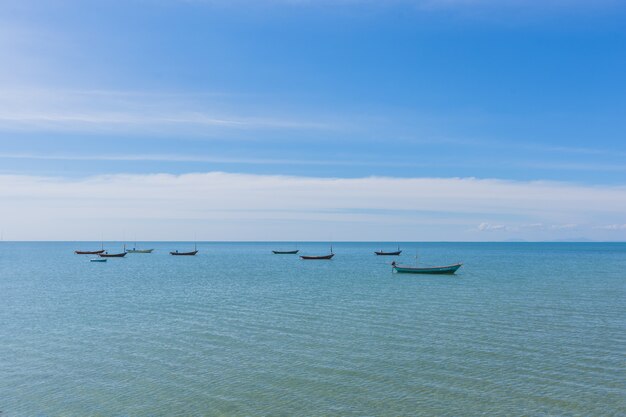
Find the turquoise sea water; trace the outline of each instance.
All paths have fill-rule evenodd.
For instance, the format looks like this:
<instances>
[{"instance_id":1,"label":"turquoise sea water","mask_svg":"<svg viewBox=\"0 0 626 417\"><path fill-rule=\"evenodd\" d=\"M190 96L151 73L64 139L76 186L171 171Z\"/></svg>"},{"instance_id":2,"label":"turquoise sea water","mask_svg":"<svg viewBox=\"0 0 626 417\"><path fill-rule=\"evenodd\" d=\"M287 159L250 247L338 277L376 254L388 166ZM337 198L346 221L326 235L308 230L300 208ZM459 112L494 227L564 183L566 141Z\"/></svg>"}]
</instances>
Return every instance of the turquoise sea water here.
<instances>
[{"instance_id":1,"label":"turquoise sea water","mask_svg":"<svg viewBox=\"0 0 626 417\"><path fill-rule=\"evenodd\" d=\"M302 261L296 256L271 255L271 249L293 249L293 244L257 243L199 243L197 257L172 257L168 250L190 250L190 243L153 243L137 245L157 248L153 255L136 254L102 263L90 263L87 256L73 255L74 249L98 249L100 243L0 243L0 410L4 416L137 416L357 415L384 416L415 415L529 415L614 416L626 415L626 244L403 243L402 263L412 263L416 248L425 264L465 262L457 276L420 276L391 274L390 258L375 257L373 250L395 248L394 244L362 243L336 243L333 261ZM328 245L300 243L301 253L326 253ZM111 253L122 247L107 244Z\"/></svg>"}]
</instances>

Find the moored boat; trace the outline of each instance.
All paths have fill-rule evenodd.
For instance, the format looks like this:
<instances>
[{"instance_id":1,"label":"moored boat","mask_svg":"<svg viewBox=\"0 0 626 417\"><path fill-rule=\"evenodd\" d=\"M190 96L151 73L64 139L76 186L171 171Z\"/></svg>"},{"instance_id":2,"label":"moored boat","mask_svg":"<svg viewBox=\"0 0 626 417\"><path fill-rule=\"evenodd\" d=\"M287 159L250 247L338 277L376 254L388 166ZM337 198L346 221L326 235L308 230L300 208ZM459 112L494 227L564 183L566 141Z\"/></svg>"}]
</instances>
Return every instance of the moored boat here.
<instances>
[{"instance_id":1,"label":"moored boat","mask_svg":"<svg viewBox=\"0 0 626 417\"><path fill-rule=\"evenodd\" d=\"M155 249L137 249L137 242L135 241L132 249L126 249L126 245L124 245L125 252L130 253L153 253L151 252Z\"/></svg>"},{"instance_id":2,"label":"moored boat","mask_svg":"<svg viewBox=\"0 0 626 417\"><path fill-rule=\"evenodd\" d=\"M107 262L107 259L105 258L94 258L89 260L91 261L89 262Z\"/></svg>"},{"instance_id":3,"label":"moored boat","mask_svg":"<svg viewBox=\"0 0 626 417\"><path fill-rule=\"evenodd\" d=\"M74 252L75 254L84 255L98 255L105 252L105 250L103 246L103 239L101 242L101 248L100 250L92 251L85 251L75 250Z\"/></svg>"},{"instance_id":4,"label":"moored boat","mask_svg":"<svg viewBox=\"0 0 626 417\"><path fill-rule=\"evenodd\" d=\"M300 256L301 259L306 260L328 260L332 259L334 255L332 245L330 247L330 253L327 255L320 255L316 256L304 255Z\"/></svg>"},{"instance_id":5,"label":"moored boat","mask_svg":"<svg viewBox=\"0 0 626 417\"><path fill-rule=\"evenodd\" d=\"M107 258L120 257L120 258L126 256L127 253L125 252L113 254L111 254L104 252L106 253L100 253L99 256L103 258Z\"/></svg>"},{"instance_id":6,"label":"moored boat","mask_svg":"<svg viewBox=\"0 0 626 417\"><path fill-rule=\"evenodd\" d=\"M126 252L129 253L152 253L154 249L138 249L132 248L134 249L127 249Z\"/></svg>"},{"instance_id":7,"label":"moored boat","mask_svg":"<svg viewBox=\"0 0 626 417\"><path fill-rule=\"evenodd\" d=\"M272 250L273 254L296 254L300 251L299 250L283 251Z\"/></svg>"},{"instance_id":8,"label":"moored boat","mask_svg":"<svg viewBox=\"0 0 626 417\"><path fill-rule=\"evenodd\" d=\"M453 264L444 266L422 267L418 267L402 265L398 265L394 262L392 262L392 266L394 271L398 273L428 274L454 274L462 265L462 263Z\"/></svg>"},{"instance_id":9,"label":"moored boat","mask_svg":"<svg viewBox=\"0 0 626 417\"><path fill-rule=\"evenodd\" d=\"M197 254L198 252L198 250L193 250L195 251L186 252L182 252L174 251L170 252L171 255L180 256L193 256Z\"/></svg>"},{"instance_id":10,"label":"moored boat","mask_svg":"<svg viewBox=\"0 0 626 417\"><path fill-rule=\"evenodd\" d=\"M402 253L402 249L401 251L399 245L396 251L389 251L387 252L382 250L373 252L378 256L398 256Z\"/></svg>"},{"instance_id":11,"label":"moored boat","mask_svg":"<svg viewBox=\"0 0 626 417\"><path fill-rule=\"evenodd\" d=\"M398 256L400 255L402 251L400 250L398 251L389 252L379 251L375 251L374 253L379 256Z\"/></svg>"},{"instance_id":12,"label":"moored boat","mask_svg":"<svg viewBox=\"0 0 626 417\"><path fill-rule=\"evenodd\" d=\"M331 254L319 256L299 256L304 260L326 260L333 259L331 258L335 255L331 253Z\"/></svg>"},{"instance_id":13,"label":"moored boat","mask_svg":"<svg viewBox=\"0 0 626 417\"><path fill-rule=\"evenodd\" d=\"M194 256L198 253L197 246L194 242L194 249L193 251L185 252L179 252L178 250L174 251L171 251L170 254L176 256Z\"/></svg>"}]
</instances>

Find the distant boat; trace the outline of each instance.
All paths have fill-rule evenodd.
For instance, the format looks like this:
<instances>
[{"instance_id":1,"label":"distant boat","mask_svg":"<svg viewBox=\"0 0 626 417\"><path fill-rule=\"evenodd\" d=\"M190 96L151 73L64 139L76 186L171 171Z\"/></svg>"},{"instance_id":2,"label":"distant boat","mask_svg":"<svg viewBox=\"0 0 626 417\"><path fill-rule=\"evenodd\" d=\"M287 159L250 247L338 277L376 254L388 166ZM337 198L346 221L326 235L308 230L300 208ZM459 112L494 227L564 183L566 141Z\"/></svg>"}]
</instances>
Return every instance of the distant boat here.
<instances>
[{"instance_id":1,"label":"distant boat","mask_svg":"<svg viewBox=\"0 0 626 417\"><path fill-rule=\"evenodd\" d=\"M427 274L453 274L463 265L460 263L444 266L424 267L417 267L401 265L398 265L394 262L392 262L392 266L394 271L400 273Z\"/></svg>"},{"instance_id":2,"label":"distant boat","mask_svg":"<svg viewBox=\"0 0 626 417\"><path fill-rule=\"evenodd\" d=\"M73 252L76 254L83 255L97 255L101 254L105 252L103 245L103 239L101 242L101 250L93 251L81 251L77 250Z\"/></svg>"},{"instance_id":3,"label":"distant boat","mask_svg":"<svg viewBox=\"0 0 626 417\"><path fill-rule=\"evenodd\" d=\"M127 252L118 253L114 254L110 254L105 252L106 253L100 253L99 256L103 258L107 258L120 257L120 258L126 256Z\"/></svg>"},{"instance_id":4,"label":"distant boat","mask_svg":"<svg viewBox=\"0 0 626 417\"><path fill-rule=\"evenodd\" d=\"M93 258L95 259L90 259L90 262L107 262L107 259L105 258Z\"/></svg>"},{"instance_id":5,"label":"distant boat","mask_svg":"<svg viewBox=\"0 0 626 417\"><path fill-rule=\"evenodd\" d=\"M74 251L75 254L84 255L96 255L104 253L105 251L103 248L102 250L94 251L77 251L79 250Z\"/></svg>"},{"instance_id":6,"label":"distant boat","mask_svg":"<svg viewBox=\"0 0 626 417\"><path fill-rule=\"evenodd\" d=\"M284 251L280 251L272 250L273 254L296 254L300 251L298 250Z\"/></svg>"},{"instance_id":7,"label":"distant boat","mask_svg":"<svg viewBox=\"0 0 626 417\"><path fill-rule=\"evenodd\" d=\"M402 250L400 250L399 246L397 251L393 251L387 252L380 250L382 251L375 251L374 253L378 256L398 256L401 254Z\"/></svg>"},{"instance_id":8,"label":"distant boat","mask_svg":"<svg viewBox=\"0 0 626 417\"><path fill-rule=\"evenodd\" d=\"M171 255L180 256L195 256L198 252L196 244L194 242L194 251L186 252L179 252L178 250L170 252Z\"/></svg>"},{"instance_id":9,"label":"distant boat","mask_svg":"<svg viewBox=\"0 0 626 417\"><path fill-rule=\"evenodd\" d=\"M185 252L180 252L176 251L170 252L171 255L180 256L193 256L197 254L198 252L198 250L193 250L195 251Z\"/></svg>"},{"instance_id":10,"label":"distant boat","mask_svg":"<svg viewBox=\"0 0 626 417\"><path fill-rule=\"evenodd\" d=\"M301 259L306 260L328 260L332 259L334 255L332 245L330 247L330 254L326 255L314 256L300 256Z\"/></svg>"},{"instance_id":11,"label":"distant boat","mask_svg":"<svg viewBox=\"0 0 626 417\"><path fill-rule=\"evenodd\" d=\"M335 255L331 253L331 254L319 256L299 256L304 260L326 260L333 259L331 258Z\"/></svg>"},{"instance_id":12,"label":"distant boat","mask_svg":"<svg viewBox=\"0 0 626 417\"><path fill-rule=\"evenodd\" d=\"M137 243L136 241L133 249L126 249L124 250L128 253L152 253L154 249L136 249Z\"/></svg>"}]
</instances>

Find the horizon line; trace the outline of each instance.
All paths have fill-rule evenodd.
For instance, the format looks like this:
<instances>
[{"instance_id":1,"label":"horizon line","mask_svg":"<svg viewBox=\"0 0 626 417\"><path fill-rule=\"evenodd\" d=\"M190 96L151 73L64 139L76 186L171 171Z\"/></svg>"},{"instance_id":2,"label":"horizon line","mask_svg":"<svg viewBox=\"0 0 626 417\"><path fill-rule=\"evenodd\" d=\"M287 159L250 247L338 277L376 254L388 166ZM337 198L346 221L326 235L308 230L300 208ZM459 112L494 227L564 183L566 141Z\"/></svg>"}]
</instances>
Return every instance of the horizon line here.
<instances>
[{"instance_id":1,"label":"horizon line","mask_svg":"<svg viewBox=\"0 0 626 417\"><path fill-rule=\"evenodd\" d=\"M146 243L246 243L323 243L330 244L353 243L379 243L402 244L425 243L626 243L626 240L617 240L613 241L599 240L506 240L479 241L461 240L457 241L447 240L402 241L374 240L337 240L333 241L323 240L196 240L137 240L137 242ZM0 243L71 243L75 242L96 243L115 243L134 242L136 241L108 240L11 240L0 240Z\"/></svg>"}]
</instances>

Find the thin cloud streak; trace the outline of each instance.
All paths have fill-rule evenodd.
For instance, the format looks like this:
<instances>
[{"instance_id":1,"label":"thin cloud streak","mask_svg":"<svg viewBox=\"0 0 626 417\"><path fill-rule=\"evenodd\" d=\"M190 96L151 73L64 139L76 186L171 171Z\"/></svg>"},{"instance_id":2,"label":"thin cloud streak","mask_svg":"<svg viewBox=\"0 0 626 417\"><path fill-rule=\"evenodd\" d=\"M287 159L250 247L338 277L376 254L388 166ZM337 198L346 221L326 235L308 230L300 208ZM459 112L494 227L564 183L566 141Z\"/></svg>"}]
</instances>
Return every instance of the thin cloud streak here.
<instances>
[{"instance_id":1,"label":"thin cloud streak","mask_svg":"<svg viewBox=\"0 0 626 417\"><path fill-rule=\"evenodd\" d=\"M185 155L157 155L153 154L121 155L78 155L50 154L46 155L42 154L4 154L0 153L0 159L24 159L41 160L64 161L107 161L152 162L190 162L232 164L271 165L325 165L348 166L397 166L397 163L393 162L386 163L345 160L285 159L261 158L235 158L219 156Z\"/></svg>"},{"instance_id":2,"label":"thin cloud streak","mask_svg":"<svg viewBox=\"0 0 626 417\"><path fill-rule=\"evenodd\" d=\"M202 174L107 175L82 179L24 176L0 176L0 218L11 219L13 234L33 238L89 238L83 234L95 224L107 229L145 226L147 231L165 230L158 238L184 238L173 234L182 221L191 230L210 225L216 239L247 240L266 239L262 232L268 223L283 222L282 226L272 232L274 239L289 238L296 230L302 240L314 239L334 233L337 239L377 240L382 238L415 240L417 235L424 240L490 240L488 231L497 232L501 238L528 237L558 238L581 232L585 237L600 239L605 231L614 238L621 236L614 230L599 229L596 219L610 220L615 224L626 224L626 186L589 186L549 182L523 182L466 178L407 178L369 177L352 179L234 174L211 172ZM539 228L525 227L530 224L553 225ZM484 219L480 226L475 226L477 216Z\"/></svg>"},{"instance_id":3,"label":"thin cloud streak","mask_svg":"<svg viewBox=\"0 0 626 417\"><path fill-rule=\"evenodd\" d=\"M359 160L305 159L283 158L259 158L231 157L216 155L189 155L167 154L94 154L88 155L66 154L0 153L0 159L48 160L53 161L117 161L140 162L165 162L178 163L187 162L229 164L266 165L300 165L323 166L370 167L405 167L409 168L450 167L462 167L471 168L483 166L484 161L446 163L439 161L430 163L426 162L406 162L399 157L393 161L383 162L375 160ZM614 171L626 171L626 165L594 164L538 163L534 161L503 160L498 161L508 167L540 169L546 170L589 171L607 172Z\"/></svg>"},{"instance_id":4,"label":"thin cloud streak","mask_svg":"<svg viewBox=\"0 0 626 417\"><path fill-rule=\"evenodd\" d=\"M337 126L317 121L302 121L295 118L284 117L239 115L224 115L222 110L215 110L223 105L225 94L200 94L164 93L128 91L84 90L64 90L29 89L25 90L3 90L0 94L0 130L67 131L122 130L127 131L152 130L170 127L175 130L184 127L191 129L221 128L242 129L333 129Z\"/></svg>"},{"instance_id":5,"label":"thin cloud streak","mask_svg":"<svg viewBox=\"0 0 626 417\"><path fill-rule=\"evenodd\" d=\"M547 9L581 7L591 8L603 6L608 7L618 4L617 0L598 0L592 3L584 0L381 0L259 0L180 0L176 2L186 4L225 5L257 4L303 6L317 5L356 6L371 5L381 7L399 5L405 5L414 6L419 9L427 10L434 9L457 9L508 8L540 8Z\"/></svg>"}]
</instances>

